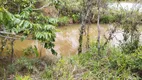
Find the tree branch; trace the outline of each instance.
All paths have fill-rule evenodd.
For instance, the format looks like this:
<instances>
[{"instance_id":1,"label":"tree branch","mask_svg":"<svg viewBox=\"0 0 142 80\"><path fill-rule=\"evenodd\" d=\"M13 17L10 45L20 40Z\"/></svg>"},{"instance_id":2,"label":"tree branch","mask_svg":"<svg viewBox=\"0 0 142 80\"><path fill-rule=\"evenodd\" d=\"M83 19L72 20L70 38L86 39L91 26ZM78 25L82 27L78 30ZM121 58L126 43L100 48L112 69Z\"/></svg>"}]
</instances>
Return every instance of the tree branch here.
<instances>
[{"instance_id":1,"label":"tree branch","mask_svg":"<svg viewBox=\"0 0 142 80\"><path fill-rule=\"evenodd\" d=\"M32 9L35 11L38 10L42 10L42 9L47 7L50 6L51 3L48 4L36 9Z\"/></svg>"}]
</instances>

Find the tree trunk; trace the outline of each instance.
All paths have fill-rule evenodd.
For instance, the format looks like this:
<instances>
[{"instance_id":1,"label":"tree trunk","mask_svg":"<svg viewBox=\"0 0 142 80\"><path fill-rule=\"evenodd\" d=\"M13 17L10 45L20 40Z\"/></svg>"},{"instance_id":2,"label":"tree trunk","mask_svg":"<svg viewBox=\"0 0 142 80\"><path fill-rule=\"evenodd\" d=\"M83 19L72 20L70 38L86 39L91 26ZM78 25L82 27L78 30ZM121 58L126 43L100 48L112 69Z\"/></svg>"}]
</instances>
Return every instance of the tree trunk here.
<instances>
[{"instance_id":1,"label":"tree trunk","mask_svg":"<svg viewBox=\"0 0 142 80\"><path fill-rule=\"evenodd\" d=\"M82 22L80 31L79 42L78 54L82 53L82 47L83 37L85 26L85 22L86 24L85 20L85 16L83 14L85 13L82 13Z\"/></svg>"},{"instance_id":2,"label":"tree trunk","mask_svg":"<svg viewBox=\"0 0 142 80\"><path fill-rule=\"evenodd\" d=\"M90 31L90 27L91 23L90 20L89 20L87 28L87 39L86 44L86 48L89 49L90 47L89 42L90 44L90 34L89 36Z\"/></svg>"},{"instance_id":3,"label":"tree trunk","mask_svg":"<svg viewBox=\"0 0 142 80\"><path fill-rule=\"evenodd\" d=\"M93 0L86 0L88 1L83 0L83 7L82 14L81 18L82 16L82 21L81 26L79 40L79 44L78 53L80 54L82 52L82 48L83 36L85 30L86 32L85 28L86 30L85 26L88 19L89 21L90 24L90 19L88 18L92 18L90 17L91 15L91 10L93 7ZM89 25L87 28L87 46L89 49Z\"/></svg>"},{"instance_id":4,"label":"tree trunk","mask_svg":"<svg viewBox=\"0 0 142 80\"><path fill-rule=\"evenodd\" d=\"M97 23L98 35L97 43L98 45L97 44L98 50L98 54L100 54L100 4L101 0L97 0L98 8L98 16Z\"/></svg>"},{"instance_id":5,"label":"tree trunk","mask_svg":"<svg viewBox=\"0 0 142 80\"><path fill-rule=\"evenodd\" d=\"M12 39L11 42L11 63L13 63L14 51L14 41L16 40Z\"/></svg>"},{"instance_id":6,"label":"tree trunk","mask_svg":"<svg viewBox=\"0 0 142 80\"><path fill-rule=\"evenodd\" d=\"M88 19L89 18L91 17L89 17L91 12L92 6L92 1L94 0L86 0L88 1L83 0L83 4L82 17L81 15L82 19L82 22L80 31L79 42L78 54L82 53L82 47L83 37L84 31L87 31L85 29L87 28L85 28L86 22ZM87 32L88 30L88 39L87 39L89 43L89 26ZM87 44L89 44L88 42Z\"/></svg>"}]
</instances>

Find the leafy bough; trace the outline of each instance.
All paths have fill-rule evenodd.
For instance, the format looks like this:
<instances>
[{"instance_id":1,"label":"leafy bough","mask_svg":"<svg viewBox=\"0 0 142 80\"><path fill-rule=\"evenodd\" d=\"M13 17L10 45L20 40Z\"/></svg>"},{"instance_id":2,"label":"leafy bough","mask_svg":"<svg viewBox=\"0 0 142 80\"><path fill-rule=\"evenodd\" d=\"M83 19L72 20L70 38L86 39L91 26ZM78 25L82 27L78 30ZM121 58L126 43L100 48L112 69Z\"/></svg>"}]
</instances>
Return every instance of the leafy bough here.
<instances>
[{"instance_id":1,"label":"leafy bough","mask_svg":"<svg viewBox=\"0 0 142 80\"><path fill-rule=\"evenodd\" d=\"M54 45L55 37L56 37L55 33L56 31L54 26L49 24L44 24L34 23L29 20L22 19L18 18L14 15L12 14L4 8L2 6L0 9L0 30L1 28L0 36L2 37L6 37L5 34L4 33L9 33L12 35L16 35L15 38L18 34L18 36L20 35L21 37L19 38L23 40L25 39L32 35L32 40L37 40L43 43L44 43L44 47L48 49L51 49L52 53L55 55L57 54L55 50L53 49ZM3 33L1 32L5 32Z\"/></svg>"}]
</instances>

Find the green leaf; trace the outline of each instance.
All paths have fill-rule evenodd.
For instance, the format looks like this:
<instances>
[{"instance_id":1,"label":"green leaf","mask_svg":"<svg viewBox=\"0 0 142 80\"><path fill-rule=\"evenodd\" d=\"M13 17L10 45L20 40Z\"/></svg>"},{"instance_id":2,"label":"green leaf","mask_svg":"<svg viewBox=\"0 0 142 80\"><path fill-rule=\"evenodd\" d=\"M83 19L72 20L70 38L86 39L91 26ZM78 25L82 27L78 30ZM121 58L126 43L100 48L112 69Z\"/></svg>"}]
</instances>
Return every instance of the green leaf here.
<instances>
[{"instance_id":1,"label":"green leaf","mask_svg":"<svg viewBox=\"0 0 142 80\"><path fill-rule=\"evenodd\" d=\"M16 18L14 21L14 24L19 24L21 20Z\"/></svg>"},{"instance_id":2,"label":"green leaf","mask_svg":"<svg viewBox=\"0 0 142 80\"><path fill-rule=\"evenodd\" d=\"M5 9L3 8L4 11L6 16L7 20L9 20L9 21L13 19L14 15L13 15Z\"/></svg>"},{"instance_id":3,"label":"green leaf","mask_svg":"<svg viewBox=\"0 0 142 80\"><path fill-rule=\"evenodd\" d=\"M34 44L34 52L37 58L39 55L38 50L36 46Z\"/></svg>"},{"instance_id":4,"label":"green leaf","mask_svg":"<svg viewBox=\"0 0 142 80\"><path fill-rule=\"evenodd\" d=\"M19 25L21 28L22 24L23 26L24 20L22 20Z\"/></svg>"},{"instance_id":5,"label":"green leaf","mask_svg":"<svg viewBox=\"0 0 142 80\"><path fill-rule=\"evenodd\" d=\"M0 12L4 11L3 10L0 6Z\"/></svg>"},{"instance_id":6,"label":"green leaf","mask_svg":"<svg viewBox=\"0 0 142 80\"><path fill-rule=\"evenodd\" d=\"M29 27L29 24L31 24L27 21L25 21L23 25L23 27L24 29Z\"/></svg>"},{"instance_id":7,"label":"green leaf","mask_svg":"<svg viewBox=\"0 0 142 80\"><path fill-rule=\"evenodd\" d=\"M52 48L51 50L52 54L57 55L57 52Z\"/></svg>"},{"instance_id":8,"label":"green leaf","mask_svg":"<svg viewBox=\"0 0 142 80\"><path fill-rule=\"evenodd\" d=\"M26 38L26 36L22 36L21 41L24 41Z\"/></svg>"},{"instance_id":9,"label":"green leaf","mask_svg":"<svg viewBox=\"0 0 142 80\"><path fill-rule=\"evenodd\" d=\"M3 14L4 13L0 12L0 21L4 20L3 19Z\"/></svg>"},{"instance_id":10,"label":"green leaf","mask_svg":"<svg viewBox=\"0 0 142 80\"><path fill-rule=\"evenodd\" d=\"M44 46L46 48L48 48L48 43L45 43Z\"/></svg>"}]
</instances>

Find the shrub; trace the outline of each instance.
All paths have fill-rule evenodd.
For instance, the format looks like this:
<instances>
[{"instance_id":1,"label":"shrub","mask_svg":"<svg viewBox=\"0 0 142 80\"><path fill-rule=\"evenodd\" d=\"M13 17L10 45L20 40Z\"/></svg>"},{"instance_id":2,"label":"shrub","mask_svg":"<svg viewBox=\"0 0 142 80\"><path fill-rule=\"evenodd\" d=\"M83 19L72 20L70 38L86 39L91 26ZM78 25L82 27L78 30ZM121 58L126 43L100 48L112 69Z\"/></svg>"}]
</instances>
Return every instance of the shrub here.
<instances>
[{"instance_id":1,"label":"shrub","mask_svg":"<svg viewBox=\"0 0 142 80\"><path fill-rule=\"evenodd\" d=\"M140 45L139 44L139 40L134 40L133 42L127 41L124 42L120 44L120 47L123 53L128 54L134 53L135 51L136 50L137 50Z\"/></svg>"},{"instance_id":2,"label":"shrub","mask_svg":"<svg viewBox=\"0 0 142 80\"><path fill-rule=\"evenodd\" d=\"M59 17L58 20L58 25L61 26L69 24L69 17L65 16L61 17Z\"/></svg>"},{"instance_id":3,"label":"shrub","mask_svg":"<svg viewBox=\"0 0 142 80\"><path fill-rule=\"evenodd\" d=\"M72 17L74 23L78 23L82 20L79 19L81 19L79 14L73 14Z\"/></svg>"},{"instance_id":4,"label":"shrub","mask_svg":"<svg viewBox=\"0 0 142 80\"><path fill-rule=\"evenodd\" d=\"M44 74L44 78L49 79L49 78L53 79L57 79L58 78L59 80L66 79L81 79L85 80L86 79L92 80L113 79L111 80L116 79L125 80L129 79L131 80L136 79L140 79L137 74L133 73L134 72L130 71L136 68L141 69L141 62L142 62L140 57L138 58L136 57L135 53L132 55L126 54L121 52L121 50L114 48L108 46L103 49L101 49L101 55L99 55L95 52L98 50L94 49L97 47L92 47L90 48L94 50L91 50L85 53L78 55L73 56L69 58L61 58L57 64L54 67L52 66L46 70ZM110 48L110 52L108 49ZM47 76L49 77L46 77Z\"/></svg>"},{"instance_id":5,"label":"shrub","mask_svg":"<svg viewBox=\"0 0 142 80\"><path fill-rule=\"evenodd\" d=\"M32 56L39 57L39 54L36 46L33 47L31 46L23 50L23 52L25 56Z\"/></svg>"},{"instance_id":6,"label":"shrub","mask_svg":"<svg viewBox=\"0 0 142 80\"><path fill-rule=\"evenodd\" d=\"M112 15L108 14L110 15L108 15L105 14L100 17L100 22L103 23L113 23L115 21L116 17Z\"/></svg>"},{"instance_id":7,"label":"shrub","mask_svg":"<svg viewBox=\"0 0 142 80\"><path fill-rule=\"evenodd\" d=\"M9 74L13 74L17 73L17 72L22 74L31 73L37 73L42 70L45 70L41 68L45 68L46 67L44 62L43 62L38 58L34 58L30 59L32 58L20 57L22 58L17 59L14 63L8 66L8 68Z\"/></svg>"}]
</instances>

